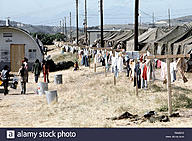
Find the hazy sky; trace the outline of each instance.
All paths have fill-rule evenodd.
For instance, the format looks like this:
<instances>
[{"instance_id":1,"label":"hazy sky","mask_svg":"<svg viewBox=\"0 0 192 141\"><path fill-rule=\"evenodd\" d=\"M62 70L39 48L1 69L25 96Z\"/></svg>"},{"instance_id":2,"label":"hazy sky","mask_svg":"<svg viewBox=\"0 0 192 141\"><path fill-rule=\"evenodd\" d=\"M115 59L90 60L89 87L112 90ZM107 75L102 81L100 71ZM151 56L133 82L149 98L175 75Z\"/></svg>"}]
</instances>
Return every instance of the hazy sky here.
<instances>
[{"instance_id":1,"label":"hazy sky","mask_svg":"<svg viewBox=\"0 0 192 141\"><path fill-rule=\"evenodd\" d=\"M75 26L75 0L0 0L0 19L6 19L6 17L11 17L11 19L16 21L25 23L39 25L39 24L48 25L59 25L59 21L66 16L69 22L69 12L72 11L72 22ZM176 17L188 15L192 15L192 0L140 0L140 13L142 22L152 22L152 13L155 12L155 20L166 19L168 18L168 8L172 9L171 10L171 18ZM134 0L104 0L104 24L122 24L133 23L134 17ZM87 0L88 4L88 25L91 26L95 25L99 25L100 21L99 16L99 0ZM83 22L84 16L84 0L79 0L79 24L81 27Z\"/></svg>"}]
</instances>

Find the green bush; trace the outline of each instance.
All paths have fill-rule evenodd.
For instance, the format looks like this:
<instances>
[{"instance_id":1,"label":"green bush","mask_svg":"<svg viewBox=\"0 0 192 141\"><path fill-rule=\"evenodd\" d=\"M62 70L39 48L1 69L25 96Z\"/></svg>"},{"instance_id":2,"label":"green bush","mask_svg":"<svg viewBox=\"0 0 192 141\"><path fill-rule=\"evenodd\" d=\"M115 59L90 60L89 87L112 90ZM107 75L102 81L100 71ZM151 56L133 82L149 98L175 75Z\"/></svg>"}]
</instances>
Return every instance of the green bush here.
<instances>
[{"instance_id":1,"label":"green bush","mask_svg":"<svg viewBox=\"0 0 192 141\"><path fill-rule=\"evenodd\" d=\"M38 33L31 33L31 34L35 39L36 37L37 36L40 41L45 45L52 45L54 40L61 41L66 41L66 36L65 35L60 33L52 34Z\"/></svg>"}]
</instances>

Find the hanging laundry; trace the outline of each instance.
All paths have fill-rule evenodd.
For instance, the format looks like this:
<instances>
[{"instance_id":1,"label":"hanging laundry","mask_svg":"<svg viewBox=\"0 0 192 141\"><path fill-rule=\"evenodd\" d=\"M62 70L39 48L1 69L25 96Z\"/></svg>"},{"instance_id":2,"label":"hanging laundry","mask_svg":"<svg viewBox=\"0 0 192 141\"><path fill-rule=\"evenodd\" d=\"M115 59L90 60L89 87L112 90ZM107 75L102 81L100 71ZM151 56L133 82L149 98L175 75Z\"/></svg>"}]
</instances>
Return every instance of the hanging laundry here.
<instances>
[{"instance_id":1,"label":"hanging laundry","mask_svg":"<svg viewBox=\"0 0 192 141\"><path fill-rule=\"evenodd\" d=\"M102 66L105 66L105 59L102 55L101 57L101 60Z\"/></svg>"},{"instance_id":2,"label":"hanging laundry","mask_svg":"<svg viewBox=\"0 0 192 141\"><path fill-rule=\"evenodd\" d=\"M161 68L161 61L159 60L157 60L157 68Z\"/></svg>"},{"instance_id":3,"label":"hanging laundry","mask_svg":"<svg viewBox=\"0 0 192 141\"><path fill-rule=\"evenodd\" d=\"M130 66L131 70L130 75L131 80L133 80L134 76L135 63L133 59L131 59L130 62Z\"/></svg>"},{"instance_id":4,"label":"hanging laundry","mask_svg":"<svg viewBox=\"0 0 192 141\"><path fill-rule=\"evenodd\" d=\"M112 66L111 64L112 68L112 72L113 74L115 70L115 66L117 66L117 62L116 57L112 57Z\"/></svg>"},{"instance_id":5,"label":"hanging laundry","mask_svg":"<svg viewBox=\"0 0 192 141\"><path fill-rule=\"evenodd\" d=\"M120 55L118 58L117 67L120 73L121 72L123 71L123 59Z\"/></svg>"},{"instance_id":6,"label":"hanging laundry","mask_svg":"<svg viewBox=\"0 0 192 141\"><path fill-rule=\"evenodd\" d=\"M118 74L119 72L116 64L114 71L114 74L116 78L118 78Z\"/></svg>"},{"instance_id":7,"label":"hanging laundry","mask_svg":"<svg viewBox=\"0 0 192 141\"><path fill-rule=\"evenodd\" d=\"M177 68L176 70L177 63L175 62L171 63L170 64L170 70L171 78L171 82L175 82L176 80L176 74Z\"/></svg>"},{"instance_id":8,"label":"hanging laundry","mask_svg":"<svg viewBox=\"0 0 192 141\"><path fill-rule=\"evenodd\" d=\"M130 61L129 56L126 56L125 58L126 64L127 76L128 78L130 75L131 68L130 65Z\"/></svg>"},{"instance_id":9,"label":"hanging laundry","mask_svg":"<svg viewBox=\"0 0 192 141\"><path fill-rule=\"evenodd\" d=\"M150 81L152 79L152 75L153 71L152 64L151 60L147 60L146 62L147 70L147 81Z\"/></svg>"},{"instance_id":10,"label":"hanging laundry","mask_svg":"<svg viewBox=\"0 0 192 141\"><path fill-rule=\"evenodd\" d=\"M139 61L135 66L134 73L135 71L134 76L134 87L136 86L136 82L139 90L141 87L141 71Z\"/></svg>"},{"instance_id":11,"label":"hanging laundry","mask_svg":"<svg viewBox=\"0 0 192 141\"><path fill-rule=\"evenodd\" d=\"M167 63L163 62L161 62L161 76L162 80L166 80L167 78Z\"/></svg>"},{"instance_id":12,"label":"hanging laundry","mask_svg":"<svg viewBox=\"0 0 192 141\"><path fill-rule=\"evenodd\" d=\"M177 63L177 67L181 74L183 78L184 83L188 82L187 78L185 77L186 63L185 59L183 58L179 58L181 59L178 59Z\"/></svg>"},{"instance_id":13,"label":"hanging laundry","mask_svg":"<svg viewBox=\"0 0 192 141\"><path fill-rule=\"evenodd\" d=\"M147 88L147 66L144 60L143 63L141 65L141 88Z\"/></svg>"}]
</instances>

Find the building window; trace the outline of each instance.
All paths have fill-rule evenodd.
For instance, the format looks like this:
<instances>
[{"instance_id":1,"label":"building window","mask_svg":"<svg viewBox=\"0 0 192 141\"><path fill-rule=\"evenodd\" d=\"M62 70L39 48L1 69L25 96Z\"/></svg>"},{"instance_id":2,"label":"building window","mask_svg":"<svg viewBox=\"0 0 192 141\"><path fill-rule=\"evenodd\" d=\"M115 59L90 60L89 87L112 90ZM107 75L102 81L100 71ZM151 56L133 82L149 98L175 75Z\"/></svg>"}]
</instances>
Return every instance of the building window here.
<instances>
[{"instance_id":1,"label":"building window","mask_svg":"<svg viewBox=\"0 0 192 141\"><path fill-rule=\"evenodd\" d=\"M8 57L9 53L8 50L1 50L0 53L1 57L1 61L8 61Z\"/></svg>"},{"instance_id":2,"label":"building window","mask_svg":"<svg viewBox=\"0 0 192 141\"><path fill-rule=\"evenodd\" d=\"M29 59L32 60L36 59L36 49L29 49Z\"/></svg>"},{"instance_id":3,"label":"building window","mask_svg":"<svg viewBox=\"0 0 192 141\"><path fill-rule=\"evenodd\" d=\"M3 33L3 37L12 37L12 33Z\"/></svg>"}]
</instances>

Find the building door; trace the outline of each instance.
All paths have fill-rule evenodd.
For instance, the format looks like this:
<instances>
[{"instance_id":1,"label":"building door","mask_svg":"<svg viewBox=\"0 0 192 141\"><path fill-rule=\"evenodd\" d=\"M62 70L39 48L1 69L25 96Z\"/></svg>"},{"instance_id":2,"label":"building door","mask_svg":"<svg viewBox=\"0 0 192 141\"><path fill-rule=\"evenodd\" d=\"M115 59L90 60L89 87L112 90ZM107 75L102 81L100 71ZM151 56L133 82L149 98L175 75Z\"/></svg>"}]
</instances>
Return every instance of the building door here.
<instances>
[{"instance_id":1,"label":"building door","mask_svg":"<svg viewBox=\"0 0 192 141\"><path fill-rule=\"evenodd\" d=\"M23 58L25 57L25 45L23 44L11 44L10 47L10 57L11 67L11 71L16 72L18 71L21 66Z\"/></svg>"}]
</instances>

